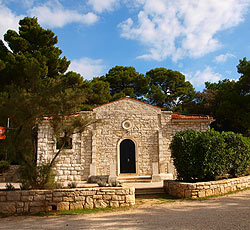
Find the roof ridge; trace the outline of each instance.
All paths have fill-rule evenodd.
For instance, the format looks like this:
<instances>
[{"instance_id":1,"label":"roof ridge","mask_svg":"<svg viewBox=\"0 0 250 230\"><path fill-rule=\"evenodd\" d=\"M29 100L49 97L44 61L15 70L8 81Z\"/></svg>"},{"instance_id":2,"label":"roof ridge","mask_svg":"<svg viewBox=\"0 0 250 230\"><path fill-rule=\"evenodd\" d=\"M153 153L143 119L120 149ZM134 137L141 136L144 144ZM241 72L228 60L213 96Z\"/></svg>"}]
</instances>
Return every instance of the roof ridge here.
<instances>
[{"instance_id":1,"label":"roof ridge","mask_svg":"<svg viewBox=\"0 0 250 230\"><path fill-rule=\"evenodd\" d=\"M144 104L152 106L157 108L161 110L162 110L162 108L158 106L154 105L151 104L134 98L132 98L129 96L125 96L125 97L112 101L105 103L101 105L97 106L91 109L93 110L102 106L113 103L114 102L120 101L121 100L128 99L142 103L144 103Z\"/></svg>"}]
</instances>

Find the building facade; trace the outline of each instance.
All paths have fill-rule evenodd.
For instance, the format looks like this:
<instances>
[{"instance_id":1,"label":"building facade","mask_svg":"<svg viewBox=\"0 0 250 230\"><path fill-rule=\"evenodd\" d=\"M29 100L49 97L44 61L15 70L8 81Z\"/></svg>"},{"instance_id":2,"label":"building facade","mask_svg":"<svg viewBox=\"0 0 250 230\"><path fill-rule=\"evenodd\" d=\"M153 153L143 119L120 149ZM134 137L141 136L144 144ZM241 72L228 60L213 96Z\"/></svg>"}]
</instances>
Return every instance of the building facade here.
<instances>
[{"instance_id":1,"label":"building facade","mask_svg":"<svg viewBox=\"0 0 250 230\"><path fill-rule=\"evenodd\" d=\"M172 138L176 132L188 129L203 131L207 130L210 124L214 120L210 117L192 116L186 116L174 114L170 111L162 111L161 108L128 97L99 106L90 111L84 111L79 113L80 116L89 116L100 120L102 122L91 125L81 134L74 134L72 137L72 148L64 150L59 156L56 163L56 180L59 182L65 182L76 181L74 182L86 181L91 176L95 176L108 175L120 179L126 177L148 177L154 181L158 181L167 178L173 178L175 175L175 170L171 156L170 145ZM38 138L38 162L47 162L52 159L57 150L56 143L49 121L45 120L39 125Z\"/></svg>"}]
</instances>

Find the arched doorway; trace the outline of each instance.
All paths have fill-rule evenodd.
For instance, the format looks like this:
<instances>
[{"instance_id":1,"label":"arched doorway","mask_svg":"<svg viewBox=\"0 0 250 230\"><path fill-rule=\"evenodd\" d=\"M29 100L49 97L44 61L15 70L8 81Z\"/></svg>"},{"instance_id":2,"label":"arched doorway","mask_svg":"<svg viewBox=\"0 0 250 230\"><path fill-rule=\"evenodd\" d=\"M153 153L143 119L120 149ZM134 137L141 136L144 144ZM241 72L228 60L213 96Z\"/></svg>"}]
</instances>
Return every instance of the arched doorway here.
<instances>
[{"instance_id":1,"label":"arched doorway","mask_svg":"<svg viewBox=\"0 0 250 230\"><path fill-rule=\"evenodd\" d=\"M124 139L120 144L120 173L136 173L136 169L135 152L135 145L133 141L129 139Z\"/></svg>"}]
</instances>

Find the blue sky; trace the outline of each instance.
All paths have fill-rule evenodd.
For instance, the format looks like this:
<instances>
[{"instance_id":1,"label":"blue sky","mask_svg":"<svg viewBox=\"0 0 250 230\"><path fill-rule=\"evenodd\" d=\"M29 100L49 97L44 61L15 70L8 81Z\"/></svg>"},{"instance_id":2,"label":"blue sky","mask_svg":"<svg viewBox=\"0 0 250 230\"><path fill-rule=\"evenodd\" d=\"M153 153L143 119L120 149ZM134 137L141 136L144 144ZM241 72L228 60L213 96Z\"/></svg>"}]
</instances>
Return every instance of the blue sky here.
<instances>
[{"instance_id":1,"label":"blue sky","mask_svg":"<svg viewBox=\"0 0 250 230\"><path fill-rule=\"evenodd\" d=\"M179 71L185 75L187 80L191 81L196 90L203 90L205 81L215 82L226 78L235 80L239 78L236 66L243 57L250 59L250 32L249 28L250 22L250 0L49 0L45 1L37 0L0 0L0 36L3 40L3 34L9 29L18 30L18 21L25 16L37 17L42 27L51 29L58 37L58 46L62 49L63 55L72 61L69 69L80 73L85 79L89 79L106 74L108 70L117 65L132 66L136 68L137 72L144 74L153 68L162 67Z\"/></svg>"}]
</instances>

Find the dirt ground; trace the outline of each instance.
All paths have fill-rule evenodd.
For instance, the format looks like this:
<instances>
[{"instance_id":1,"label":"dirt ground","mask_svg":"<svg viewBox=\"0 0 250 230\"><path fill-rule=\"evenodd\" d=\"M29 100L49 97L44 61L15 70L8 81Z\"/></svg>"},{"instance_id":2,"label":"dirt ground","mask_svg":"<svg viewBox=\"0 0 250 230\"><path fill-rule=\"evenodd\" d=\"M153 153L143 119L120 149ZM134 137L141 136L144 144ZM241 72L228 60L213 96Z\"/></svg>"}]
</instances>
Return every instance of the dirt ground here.
<instances>
[{"instance_id":1,"label":"dirt ground","mask_svg":"<svg viewBox=\"0 0 250 230\"><path fill-rule=\"evenodd\" d=\"M141 199L137 200L137 205L127 210L120 210L109 212L101 212L89 214L77 215L63 215L43 217L33 216L24 216L0 218L0 229L35 229L50 230L58 229L62 230L95 229L127 229L131 230L138 229L158 229L181 230L190 230L194 229L205 230L222 229L224 230L229 229L250 230L250 189L236 194L232 194L227 196L193 201L188 200L182 201L166 202L161 199Z\"/></svg>"}]
</instances>

